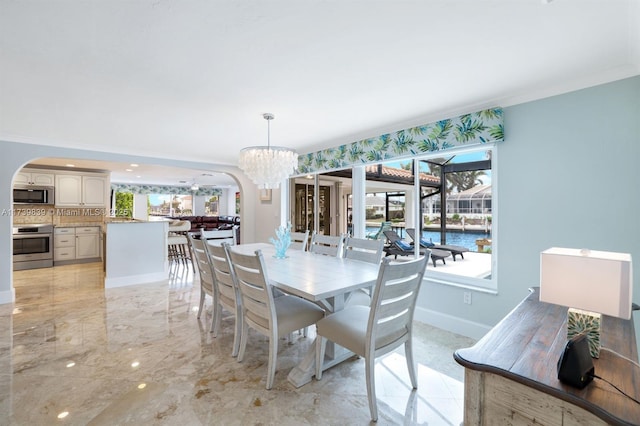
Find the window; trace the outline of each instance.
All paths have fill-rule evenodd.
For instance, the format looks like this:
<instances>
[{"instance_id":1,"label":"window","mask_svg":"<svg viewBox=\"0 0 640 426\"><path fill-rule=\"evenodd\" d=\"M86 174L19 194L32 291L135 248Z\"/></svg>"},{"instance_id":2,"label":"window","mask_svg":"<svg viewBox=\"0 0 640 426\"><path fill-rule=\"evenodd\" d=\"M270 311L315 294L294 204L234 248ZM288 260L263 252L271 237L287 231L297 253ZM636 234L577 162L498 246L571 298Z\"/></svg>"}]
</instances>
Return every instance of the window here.
<instances>
[{"instance_id":1,"label":"window","mask_svg":"<svg viewBox=\"0 0 640 426\"><path fill-rule=\"evenodd\" d=\"M193 210L192 201L192 196L188 194L148 194L149 214L151 216L176 216L191 215Z\"/></svg>"},{"instance_id":2,"label":"window","mask_svg":"<svg viewBox=\"0 0 640 426\"><path fill-rule=\"evenodd\" d=\"M120 217L133 218L133 212L134 194L129 192L115 192L115 216Z\"/></svg>"},{"instance_id":3,"label":"window","mask_svg":"<svg viewBox=\"0 0 640 426\"><path fill-rule=\"evenodd\" d=\"M205 202L205 216L218 216L219 214L219 198L218 194L213 196L207 197L206 201Z\"/></svg>"},{"instance_id":4,"label":"window","mask_svg":"<svg viewBox=\"0 0 640 426\"><path fill-rule=\"evenodd\" d=\"M375 235L384 221L402 238L406 238L405 227L415 227L414 212L412 208L414 195L413 160L401 160L369 165L365 167L366 184L365 188L366 194L365 202L366 210L366 235ZM384 238L383 234L378 233L379 237Z\"/></svg>"},{"instance_id":5,"label":"window","mask_svg":"<svg viewBox=\"0 0 640 426\"><path fill-rule=\"evenodd\" d=\"M374 235L383 222L389 222L392 229L407 242L413 242L405 229L414 228L416 238L436 245L434 249L442 251L437 245L454 246L448 248L443 259L436 260L436 267L430 261L428 279L446 284L467 286L495 291L497 287L493 273L496 261L495 214L492 208L495 195L493 190L494 168L496 158L493 146L486 145L472 150L435 153L410 159L394 160L365 166L365 199L363 204L352 202L352 170L346 169L319 174L320 187L336 177L346 178L339 183L340 196L344 198L344 206L336 211L346 219L345 226L339 226L349 231L352 224L352 205L365 205L365 235ZM314 216L313 183L303 177L293 178L292 216L296 225L305 228ZM416 188L414 173L416 167L419 173ZM341 223L340 217L331 223Z\"/></svg>"},{"instance_id":6,"label":"window","mask_svg":"<svg viewBox=\"0 0 640 426\"><path fill-rule=\"evenodd\" d=\"M451 154L418 158L420 173L430 175L438 179L438 184L434 187L422 187L420 208L422 219L422 238L426 241L441 245L463 247L466 251L460 255L451 251L451 256L444 259L447 264L440 267L440 261L430 275L434 280L453 284L471 286L495 290L496 286L493 274L495 263L494 212L492 211L493 189L492 181L495 158L493 147L479 149ZM458 260L453 261L454 254Z\"/></svg>"}]
</instances>

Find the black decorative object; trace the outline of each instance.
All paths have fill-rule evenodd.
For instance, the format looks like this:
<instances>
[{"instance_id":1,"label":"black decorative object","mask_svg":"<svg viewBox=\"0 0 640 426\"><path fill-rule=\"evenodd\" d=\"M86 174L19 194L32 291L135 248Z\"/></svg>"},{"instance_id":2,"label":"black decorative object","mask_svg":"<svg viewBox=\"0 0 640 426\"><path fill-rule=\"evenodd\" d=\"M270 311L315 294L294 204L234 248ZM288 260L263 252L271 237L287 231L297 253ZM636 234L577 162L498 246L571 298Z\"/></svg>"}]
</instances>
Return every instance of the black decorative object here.
<instances>
[{"instance_id":1,"label":"black decorative object","mask_svg":"<svg viewBox=\"0 0 640 426\"><path fill-rule=\"evenodd\" d=\"M558 362L558 379L563 383L581 389L585 387L592 381L594 374L594 368L592 359L590 354L587 336L584 334L579 334L568 341L562 354Z\"/></svg>"}]
</instances>

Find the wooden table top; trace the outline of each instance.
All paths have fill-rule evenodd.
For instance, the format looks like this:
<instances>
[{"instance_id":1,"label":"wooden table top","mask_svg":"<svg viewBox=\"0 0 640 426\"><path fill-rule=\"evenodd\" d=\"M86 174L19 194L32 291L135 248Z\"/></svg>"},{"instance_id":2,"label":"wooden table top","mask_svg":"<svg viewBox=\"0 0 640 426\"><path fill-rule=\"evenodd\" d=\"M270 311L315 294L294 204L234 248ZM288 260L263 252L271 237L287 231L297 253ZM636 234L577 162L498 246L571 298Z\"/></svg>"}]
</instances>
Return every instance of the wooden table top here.
<instances>
[{"instance_id":1,"label":"wooden table top","mask_svg":"<svg viewBox=\"0 0 640 426\"><path fill-rule=\"evenodd\" d=\"M466 368L500 375L581 407L611 424L618 425L640 425L640 405L625 397L604 381L596 379L582 390L561 383L557 378L557 363L567 341L566 334L567 308L539 301L539 291L536 287L526 299L522 302L473 347L456 351L453 358ZM603 316L601 337L602 349L599 359L594 359L595 374L611 382L636 399L640 400L640 373L633 321Z\"/></svg>"}]
</instances>

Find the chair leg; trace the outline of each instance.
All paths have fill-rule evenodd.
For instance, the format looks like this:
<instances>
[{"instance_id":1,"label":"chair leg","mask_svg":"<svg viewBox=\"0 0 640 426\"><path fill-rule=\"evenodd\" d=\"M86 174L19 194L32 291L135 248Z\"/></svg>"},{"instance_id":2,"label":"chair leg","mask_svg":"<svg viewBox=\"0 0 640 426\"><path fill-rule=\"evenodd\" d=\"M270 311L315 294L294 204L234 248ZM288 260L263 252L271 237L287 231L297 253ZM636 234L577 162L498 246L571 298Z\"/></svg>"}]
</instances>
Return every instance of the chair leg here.
<instances>
[{"instance_id":1,"label":"chair leg","mask_svg":"<svg viewBox=\"0 0 640 426\"><path fill-rule=\"evenodd\" d=\"M232 357L237 357L239 349L242 331L242 315L237 313L235 317L235 325L234 338L232 352Z\"/></svg>"},{"instance_id":2,"label":"chair leg","mask_svg":"<svg viewBox=\"0 0 640 426\"><path fill-rule=\"evenodd\" d=\"M323 371L323 364L325 352L326 344L326 339L319 335L317 335L315 344L316 346L316 354L315 358L316 366L316 380L321 380Z\"/></svg>"},{"instance_id":3,"label":"chair leg","mask_svg":"<svg viewBox=\"0 0 640 426\"><path fill-rule=\"evenodd\" d=\"M243 360L247 341L248 331L248 325L244 319L243 317L242 331L240 340L239 353L238 351L237 361L240 362Z\"/></svg>"},{"instance_id":4,"label":"chair leg","mask_svg":"<svg viewBox=\"0 0 640 426\"><path fill-rule=\"evenodd\" d=\"M220 327L222 311L222 306L219 304L214 303L213 308L211 326L210 332L213 334L213 337L217 337L218 332Z\"/></svg>"},{"instance_id":5,"label":"chair leg","mask_svg":"<svg viewBox=\"0 0 640 426\"><path fill-rule=\"evenodd\" d=\"M269 356L267 376L266 389L269 390L273 388L274 379L276 368L277 355L278 347L278 338L276 333L272 331L269 341Z\"/></svg>"},{"instance_id":6,"label":"chair leg","mask_svg":"<svg viewBox=\"0 0 640 426\"><path fill-rule=\"evenodd\" d=\"M418 387L416 372L416 365L413 356L412 344L412 340L410 337L405 343L405 355L409 372L411 382L413 389L417 389Z\"/></svg>"},{"instance_id":7,"label":"chair leg","mask_svg":"<svg viewBox=\"0 0 640 426\"><path fill-rule=\"evenodd\" d=\"M371 356L365 359L366 377L367 394L368 394L370 412L372 421L377 422L378 419L377 404L375 389L375 357Z\"/></svg>"},{"instance_id":8,"label":"chair leg","mask_svg":"<svg viewBox=\"0 0 640 426\"><path fill-rule=\"evenodd\" d=\"M200 319L202 311L203 311L205 299L206 295L203 289L201 287L201 292L200 299L199 308L197 316L198 319Z\"/></svg>"},{"instance_id":9,"label":"chair leg","mask_svg":"<svg viewBox=\"0 0 640 426\"><path fill-rule=\"evenodd\" d=\"M194 258L194 256L190 245L187 245L187 251L189 259L190 260L193 272L195 273L196 269L193 258Z\"/></svg>"},{"instance_id":10,"label":"chair leg","mask_svg":"<svg viewBox=\"0 0 640 426\"><path fill-rule=\"evenodd\" d=\"M190 260L189 255L188 257L189 251L188 245L182 245L182 251L183 261L186 266L188 260Z\"/></svg>"}]
</instances>

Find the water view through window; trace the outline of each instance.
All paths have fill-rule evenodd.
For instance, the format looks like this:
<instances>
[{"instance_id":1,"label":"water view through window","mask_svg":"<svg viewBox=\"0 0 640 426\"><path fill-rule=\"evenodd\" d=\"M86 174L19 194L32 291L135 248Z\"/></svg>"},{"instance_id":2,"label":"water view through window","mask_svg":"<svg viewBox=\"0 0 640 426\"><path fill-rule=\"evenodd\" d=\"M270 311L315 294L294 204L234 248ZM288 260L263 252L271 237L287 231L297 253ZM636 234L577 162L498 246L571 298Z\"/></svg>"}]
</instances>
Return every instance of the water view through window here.
<instances>
[{"instance_id":1,"label":"water view through window","mask_svg":"<svg viewBox=\"0 0 640 426\"><path fill-rule=\"evenodd\" d=\"M363 165L365 197L360 204L364 209L364 237L385 239L385 252L401 260L414 255L414 250L398 251L397 247L406 246L402 242L394 244L394 233L407 244L414 240L407 234L407 229L417 229L424 241L434 243L432 258L436 257L436 266L430 261L430 278L445 283L469 285L495 289L492 270L496 265L492 184L492 163L496 160L491 146L452 154L436 153L416 159L393 160ZM292 184L291 216L297 230L314 230L315 209L320 207L319 218L321 232L332 235L347 233L353 234L354 203L352 197L353 174L351 168L319 174L315 186L312 175L294 178ZM327 191L319 201L315 199L316 186Z\"/></svg>"}]
</instances>

